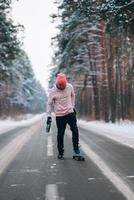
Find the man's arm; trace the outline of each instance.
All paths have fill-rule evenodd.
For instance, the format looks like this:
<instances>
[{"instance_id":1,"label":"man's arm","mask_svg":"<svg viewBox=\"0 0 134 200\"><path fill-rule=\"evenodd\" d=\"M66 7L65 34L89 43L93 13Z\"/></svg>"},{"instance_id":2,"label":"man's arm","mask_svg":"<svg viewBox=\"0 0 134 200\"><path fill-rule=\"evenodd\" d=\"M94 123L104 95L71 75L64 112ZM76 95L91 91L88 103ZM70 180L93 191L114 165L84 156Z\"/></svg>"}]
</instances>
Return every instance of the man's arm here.
<instances>
[{"instance_id":1,"label":"man's arm","mask_svg":"<svg viewBox=\"0 0 134 200\"><path fill-rule=\"evenodd\" d=\"M51 90L48 97L47 106L47 116L51 116L51 114L53 106L53 96Z\"/></svg>"},{"instance_id":2,"label":"man's arm","mask_svg":"<svg viewBox=\"0 0 134 200\"><path fill-rule=\"evenodd\" d=\"M73 109L75 106L75 94L73 86L71 85L72 90L71 91L71 97Z\"/></svg>"}]
</instances>

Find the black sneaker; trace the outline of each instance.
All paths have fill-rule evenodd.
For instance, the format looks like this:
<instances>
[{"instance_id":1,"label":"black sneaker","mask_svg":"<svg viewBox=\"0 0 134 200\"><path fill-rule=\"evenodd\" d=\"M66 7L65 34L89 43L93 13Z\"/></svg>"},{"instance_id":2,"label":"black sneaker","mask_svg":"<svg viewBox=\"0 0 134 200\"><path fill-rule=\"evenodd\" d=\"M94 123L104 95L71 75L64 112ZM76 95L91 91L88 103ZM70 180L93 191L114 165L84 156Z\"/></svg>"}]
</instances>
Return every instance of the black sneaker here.
<instances>
[{"instance_id":1,"label":"black sneaker","mask_svg":"<svg viewBox=\"0 0 134 200\"><path fill-rule=\"evenodd\" d=\"M77 154L80 154L80 150L75 150L73 151Z\"/></svg>"},{"instance_id":2,"label":"black sneaker","mask_svg":"<svg viewBox=\"0 0 134 200\"><path fill-rule=\"evenodd\" d=\"M63 159L64 158L62 154L58 154L57 158L58 156L58 159Z\"/></svg>"}]
</instances>

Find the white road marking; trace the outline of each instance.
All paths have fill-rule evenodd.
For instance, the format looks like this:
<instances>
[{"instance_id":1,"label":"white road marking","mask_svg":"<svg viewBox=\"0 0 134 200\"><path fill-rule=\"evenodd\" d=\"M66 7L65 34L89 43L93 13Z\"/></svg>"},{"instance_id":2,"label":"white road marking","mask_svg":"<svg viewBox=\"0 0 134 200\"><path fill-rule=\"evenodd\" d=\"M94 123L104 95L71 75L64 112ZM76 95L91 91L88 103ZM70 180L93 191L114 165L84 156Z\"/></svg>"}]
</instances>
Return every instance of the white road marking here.
<instances>
[{"instance_id":1,"label":"white road marking","mask_svg":"<svg viewBox=\"0 0 134 200\"><path fill-rule=\"evenodd\" d=\"M10 171L7 173L15 174L19 174L32 173L37 174L41 172L37 169L20 169L17 171Z\"/></svg>"},{"instance_id":2,"label":"white road marking","mask_svg":"<svg viewBox=\"0 0 134 200\"><path fill-rule=\"evenodd\" d=\"M29 139L30 141L31 136L35 133L36 133L37 130L39 130L39 125L35 124L37 125L35 125L31 127L25 132L22 134L18 136L14 139L8 144L0 151L0 176L8 166L14 159L21 150L22 148Z\"/></svg>"},{"instance_id":3,"label":"white road marking","mask_svg":"<svg viewBox=\"0 0 134 200\"><path fill-rule=\"evenodd\" d=\"M58 195L58 191L57 186L56 184L50 184L46 185L46 196L45 200L59 200L60 199Z\"/></svg>"},{"instance_id":4,"label":"white road marking","mask_svg":"<svg viewBox=\"0 0 134 200\"><path fill-rule=\"evenodd\" d=\"M20 187L25 186L25 184L11 184L10 187Z\"/></svg>"},{"instance_id":5,"label":"white road marking","mask_svg":"<svg viewBox=\"0 0 134 200\"><path fill-rule=\"evenodd\" d=\"M52 136L50 136L52 135L48 136L47 141L47 156L53 156L54 155L53 151L53 147Z\"/></svg>"},{"instance_id":6,"label":"white road marking","mask_svg":"<svg viewBox=\"0 0 134 200\"><path fill-rule=\"evenodd\" d=\"M132 176L127 176L127 178L134 178L134 175L130 175Z\"/></svg>"},{"instance_id":7,"label":"white road marking","mask_svg":"<svg viewBox=\"0 0 134 200\"><path fill-rule=\"evenodd\" d=\"M96 153L94 153L90 147L89 149L89 145L88 145L83 141L81 139L81 143L82 147L81 147L85 153L98 167L102 172L114 185L127 199L127 200L131 200L134 199L134 193L130 188L126 182L111 169L109 167Z\"/></svg>"},{"instance_id":8,"label":"white road marking","mask_svg":"<svg viewBox=\"0 0 134 200\"><path fill-rule=\"evenodd\" d=\"M90 181L97 179L95 178L88 178L88 180L92 180Z\"/></svg>"}]
</instances>

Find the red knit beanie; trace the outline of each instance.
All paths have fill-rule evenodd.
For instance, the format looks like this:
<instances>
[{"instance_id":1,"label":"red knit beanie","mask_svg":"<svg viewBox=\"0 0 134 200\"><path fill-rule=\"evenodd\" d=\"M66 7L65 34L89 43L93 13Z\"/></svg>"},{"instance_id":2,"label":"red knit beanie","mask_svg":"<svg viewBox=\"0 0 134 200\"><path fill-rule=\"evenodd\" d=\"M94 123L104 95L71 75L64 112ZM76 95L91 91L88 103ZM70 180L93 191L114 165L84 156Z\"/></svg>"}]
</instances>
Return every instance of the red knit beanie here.
<instances>
[{"instance_id":1,"label":"red knit beanie","mask_svg":"<svg viewBox=\"0 0 134 200\"><path fill-rule=\"evenodd\" d=\"M56 84L64 85L68 84L67 83L66 75L62 73L59 73L57 76L56 80Z\"/></svg>"}]
</instances>

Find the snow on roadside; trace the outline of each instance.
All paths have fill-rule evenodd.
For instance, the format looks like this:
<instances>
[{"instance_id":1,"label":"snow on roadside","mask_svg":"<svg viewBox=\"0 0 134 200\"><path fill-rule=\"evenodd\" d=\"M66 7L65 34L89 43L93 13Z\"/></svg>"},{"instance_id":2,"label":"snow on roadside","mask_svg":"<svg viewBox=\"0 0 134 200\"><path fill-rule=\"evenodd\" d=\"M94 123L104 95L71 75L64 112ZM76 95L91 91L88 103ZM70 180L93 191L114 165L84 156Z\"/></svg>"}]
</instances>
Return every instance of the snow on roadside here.
<instances>
[{"instance_id":1,"label":"snow on roadside","mask_svg":"<svg viewBox=\"0 0 134 200\"><path fill-rule=\"evenodd\" d=\"M125 122L115 124L102 122L98 121L90 121L92 122L82 120L78 120L78 124L80 127L93 132L104 136L114 140L118 142L128 146L132 148L134 148L134 122L127 121Z\"/></svg>"},{"instance_id":2,"label":"snow on roadside","mask_svg":"<svg viewBox=\"0 0 134 200\"><path fill-rule=\"evenodd\" d=\"M134 122L126 121L119 124L120 123L115 124L102 122L103 121L90 121L78 120L78 125L84 129L94 132L94 133L102 135L112 139L118 142L128 146L132 148L134 148ZM4 120L0 120L0 134L1 134L9 130L15 129L15 128L23 126L28 126L35 123L37 121L42 120L44 124L46 120L46 114L44 113L42 114L30 116L25 116L23 120L19 121L12 120L10 119Z\"/></svg>"},{"instance_id":3,"label":"snow on roadside","mask_svg":"<svg viewBox=\"0 0 134 200\"><path fill-rule=\"evenodd\" d=\"M12 119L0 120L0 134L4 134L3 133L8 131L9 130L15 129L15 128L23 126L27 126L31 125L40 120L43 120L44 114L39 114L37 115L29 116L29 115L24 117L24 119L19 121L18 120L16 121Z\"/></svg>"}]
</instances>

